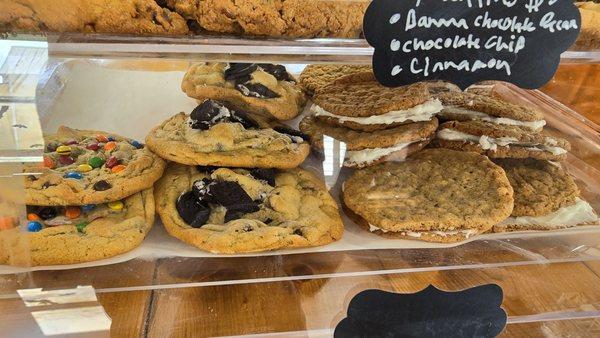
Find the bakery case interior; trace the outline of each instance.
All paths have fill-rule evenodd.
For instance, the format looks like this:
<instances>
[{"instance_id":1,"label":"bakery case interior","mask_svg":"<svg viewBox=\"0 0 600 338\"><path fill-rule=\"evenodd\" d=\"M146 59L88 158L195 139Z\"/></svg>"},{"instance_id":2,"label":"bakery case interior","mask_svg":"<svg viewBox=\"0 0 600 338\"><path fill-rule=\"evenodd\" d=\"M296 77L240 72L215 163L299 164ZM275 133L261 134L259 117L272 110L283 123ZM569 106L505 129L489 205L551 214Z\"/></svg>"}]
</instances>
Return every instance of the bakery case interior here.
<instances>
[{"instance_id":1,"label":"bakery case interior","mask_svg":"<svg viewBox=\"0 0 600 338\"><path fill-rule=\"evenodd\" d=\"M140 36L112 34L109 22L98 21L88 32L11 35L0 41L0 314L0 328L11 337L68 333L125 336L331 336L353 296L366 288L413 294L430 284L450 292L492 282L502 287L508 323L504 336L563 336L570 332L600 334L600 127L596 124L600 119L600 51L578 44L563 54L556 76L539 90L526 90L504 82L486 81L462 90L448 81L421 82L398 88L383 87L374 78L370 64L373 50L360 36L360 22L340 22L325 36L323 27L306 27L281 19L264 32L239 16L231 27L206 13L194 26L169 16L168 34L178 35L193 28L213 32L199 36ZM47 322L67 321L87 310L95 325L80 321L65 332ZM179 1L172 1L188 21L195 16ZM286 38L243 37L239 34L281 36Z\"/></svg>"}]
</instances>

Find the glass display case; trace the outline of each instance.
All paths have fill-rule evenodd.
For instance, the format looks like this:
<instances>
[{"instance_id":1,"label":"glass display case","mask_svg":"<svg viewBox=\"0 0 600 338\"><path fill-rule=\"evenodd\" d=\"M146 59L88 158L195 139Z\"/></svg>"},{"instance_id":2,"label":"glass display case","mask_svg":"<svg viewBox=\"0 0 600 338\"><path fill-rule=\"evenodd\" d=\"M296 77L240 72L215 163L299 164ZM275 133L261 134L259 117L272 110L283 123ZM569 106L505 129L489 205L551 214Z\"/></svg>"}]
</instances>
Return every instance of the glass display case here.
<instances>
[{"instance_id":1,"label":"glass display case","mask_svg":"<svg viewBox=\"0 0 600 338\"><path fill-rule=\"evenodd\" d=\"M353 295L370 288L405 293L417 292L431 284L443 290L453 291L490 283L498 284L504 291L503 307L509 318L502 336L592 336L600 334L600 229L596 213L600 211L600 122L599 102L600 51L565 51L555 77L540 90L525 90L504 82L480 86L485 96L516 106L530 107L543 114L545 135L568 140L570 149L560 164L573 178L579 199L588 203L587 215L596 216L572 223L556 216L553 230L494 232L492 226L456 241L444 240L464 230L439 230L435 241L426 241L406 230L399 238L383 237L379 227L361 224L344 201L345 184L359 169L345 167L351 151L335 136L321 135L321 152L312 148L299 165L322 183L322 192L336 207L344 227L342 236L332 235L326 245L315 245L302 227L299 231L311 244L272 247L262 246L230 251L190 240L164 226L165 216L169 207L163 205L178 181L154 184L154 200L135 189L139 173L117 183L121 191L131 192L121 199L106 195L104 209L137 211L141 199L144 218L135 235L130 228L103 214L115 226L123 227L124 240L114 233L96 233L106 251L94 247L81 254L89 224L68 222L70 229L34 237L55 226L39 220L45 201L34 209L32 188L45 170L73 164L59 162L80 144L62 140L49 151L50 140L42 136L56 133L61 126L96 131L79 141L88 150L90 136L99 147L125 141L130 152L157 148L147 137L164 121L181 112L190 114L205 102L192 96L182 83L192 67L205 62L228 65L223 70L234 69L230 63L281 64L297 80L308 65L370 65L373 49L361 38L307 38L287 39L200 35L181 37L138 37L103 34L54 33L44 37L18 34L0 42L0 263L0 329L10 337L68 334L96 336L234 336L329 337L344 316ZM291 141L303 143L301 119L316 112L310 94L293 118L264 122L281 128ZM96 168L86 154L83 164L91 167L63 173L66 181ZM215 173L191 167L193 179L214 177ZM309 199L293 202L300 213L313 207ZM82 193L77 212L86 212L87 199ZM175 147L162 157L173 162L179 149ZM170 172L169 163L165 175L185 176L184 171ZM262 125L264 116L245 112ZM56 162L48 165L48 153L57 153ZM47 186L37 192L52 199ZM141 173L163 165L156 161ZM60 206L59 213L76 212ZM178 204L185 191L176 191ZM237 111L246 106L239 104L229 110ZM148 188L161 177L162 168ZM190 117L185 126L198 122ZM186 218L179 208L177 219ZM108 163L108 151L100 167ZM278 176L274 188L284 179ZM270 178L262 177L264 187Z\"/></svg>"}]
</instances>

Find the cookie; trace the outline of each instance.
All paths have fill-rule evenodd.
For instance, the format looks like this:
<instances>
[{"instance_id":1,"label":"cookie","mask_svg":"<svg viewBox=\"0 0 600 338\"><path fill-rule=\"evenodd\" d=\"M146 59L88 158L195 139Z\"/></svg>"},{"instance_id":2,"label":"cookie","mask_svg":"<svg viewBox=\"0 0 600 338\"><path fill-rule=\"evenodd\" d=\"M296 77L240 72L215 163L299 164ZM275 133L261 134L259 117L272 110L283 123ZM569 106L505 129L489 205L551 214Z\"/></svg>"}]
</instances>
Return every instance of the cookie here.
<instances>
[{"instance_id":1,"label":"cookie","mask_svg":"<svg viewBox=\"0 0 600 338\"><path fill-rule=\"evenodd\" d=\"M62 207L40 206L27 206L29 223L25 226L28 233L22 232L28 239L29 245L20 247L26 252L13 251L12 255L29 256L31 266L48 265L72 264L99 260L115 256L129 251L139 246L146 236L154 222L155 205L152 188L134 194L120 201L95 205ZM0 264L11 264L17 258L4 256L4 260L0 260ZM5 232L0 232L0 236L6 236ZM0 244L7 241L0 240Z\"/></svg>"},{"instance_id":2,"label":"cookie","mask_svg":"<svg viewBox=\"0 0 600 338\"><path fill-rule=\"evenodd\" d=\"M496 124L520 127L535 131L541 131L546 122L542 113L532 108L519 105L507 102L488 95L479 95L471 93L447 92L438 96L444 106L442 110L438 115L441 120L446 121L469 121L471 120L484 121Z\"/></svg>"},{"instance_id":3,"label":"cookie","mask_svg":"<svg viewBox=\"0 0 600 338\"><path fill-rule=\"evenodd\" d=\"M282 120L289 120L297 116L306 102L306 98L292 76L286 70L284 66L267 64L219 63L203 63L191 67L185 75L182 84L182 90L190 97L203 101L207 99L226 101L236 108L245 111L260 114Z\"/></svg>"},{"instance_id":4,"label":"cookie","mask_svg":"<svg viewBox=\"0 0 600 338\"><path fill-rule=\"evenodd\" d=\"M452 243L461 242L476 236L476 235L486 232L478 229L466 229L446 231L410 231L410 230L394 232L379 228L369 223L363 218L359 216L352 211L347 206L343 205L346 215L362 228L372 233L385 238L394 239L419 240L428 242L441 243Z\"/></svg>"},{"instance_id":5,"label":"cookie","mask_svg":"<svg viewBox=\"0 0 600 338\"><path fill-rule=\"evenodd\" d=\"M356 171L343 184L343 201L348 208L376 230L387 233L418 232L428 232L441 231L450 235L457 231L465 236L474 232L485 232L510 215L513 208L513 190L503 170L484 156L469 152L460 152L444 149L426 149L410 157L405 162L388 162ZM426 240L428 236L415 238Z\"/></svg>"},{"instance_id":6,"label":"cookie","mask_svg":"<svg viewBox=\"0 0 600 338\"><path fill-rule=\"evenodd\" d=\"M528 216L510 217L493 227L493 232L528 231L534 231L532 230L542 231L557 230L586 225L600 225L598 216L590 204L580 198L576 198L574 204L568 205L548 214L541 216Z\"/></svg>"},{"instance_id":7,"label":"cookie","mask_svg":"<svg viewBox=\"0 0 600 338\"><path fill-rule=\"evenodd\" d=\"M310 152L310 147L299 132L288 128L276 127L277 130L271 129L264 121L238 110L228 107L225 103L212 100L206 100L189 115L182 112L168 119L151 131L146 138L147 146L164 159L179 163L191 165L207 165L233 167L292 168L303 162Z\"/></svg>"},{"instance_id":8,"label":"cookie","mask_svg":"<svg viewBox=\"0 0 600 338\"><path fill-rule=\"evenodd\" d=\"M565 159L567 153L570 149L570 145L567 140L551 136L544 132L534 133L518 127L473 120L464 122L452 121L441 124L436 134L436 139L432 142L434 146L463 151L471 151L486 155L491 158L532 158L542 160L559 161Z\"/></svg>"},{"instance_id":9,"label":"cookie","mask_svg":"<svg viewBox=\"0 0 600 338\"><path fill-rule=\"evenodd\" d=\"M329 65L311 64L306 67L299 76L299 83L307 94L312 96L317 89L333 82L338 79L351 74L366 72L372 72L372 67L369 65Z\"/></svg>"},{"instance_id":10,"label":"cookie","mask_svg":"<svg viewBox=\"0 0 600 338\"><path fill-rule=\"evenodd\" d=\"M583 51L598 49L600 48L600 4L589 1L577 2L575 3L579 10L581 15L581 29L578 37L572 48L575 50L585 50Z\"/></svg>"},{"instance_id":11,"label":"cookie","mask_svg":"<svg viewBox=\"0 0 600 338\"><path fill-rule=\"evenodd\" d=\"M357 38L362 34L362 19L369 2L364 0L354 1L291 0L273 0L269 1L255 0L246 0L242 1L228 0L167 0L168 6L188 19L195 20L201 28L212 32L225 33L237 35L251 35L281 37L281 36L310 38L317 37L334 37Z\"/></svg>"},{"instance_id":12,"label":"cookie","mask_svg":"<svg viewBox=\"0 0 600 338\"><path fill-rule=\"evenodd\" d=\"M111 33L145 35L183 35L188 33L188 27L184 18L179 15L165 8L161 8L155 1L149 0L52 0L50 6L48 0L13 0L0 2L0 33L65 32L96 33Z\"/></svg>"},{"instance_id":13,"label":"cookie","mask_svg":"<svg viewBox=\"0 0 600 338\"><path fill-rule=\"evenodd\" d=\"M426 146L435 134L438 125L436 117L429 121L407 124L392 128L370 132L357 131L341 126L337 126L324 123L311 116L307 116L301 121L299 126L301 131L309 136L313 147L319 151L323 151L324 136L328 136L345 143L346 149L346 157L343 166L360 168L393 159L402 159Z\"/></svg>"},{"instance_id":14,"label":"cookie","mask_svg":"<svg viewBox=\"0 0 600 338\"><path fill-rule=\"evenodd\" d=\"M532 159L497 159L493 161L504 169L514 191L515 204L511 216L515 217L522 216L542 216L553 212L563 207L574 204L579 195L579 190L572 177L558 164Z\"/></svg>"},{"instance_id":15,"label":"cookie","mask_svg":"<svg viewBox=\"0 0 600 338\"><path fill-rule=\"evenodd\" d=\"M168 168L164 177L156 185L157 209L165 227L172 236L206 251L228 254L325 245L341 238L343 227L338 208L322 182L309 172L299 168L286 170L264 169L242 169L194 167L171 163Z\"/></svg>"},{"instance_id":16,"label":"cookie","mask_svg":"<svg viewBox=\"0 0 600 338\"><path fill-rule=\"evenodd\" d=\"M403 124L430 120L443 108L439 100L431 98L426 84L420 83L402 87L393 88L385 87L374 81L358 81L355 76L348 76L343 79L322 87L314 94L311 112L317 119L330 124L341 125L355 130L370 131L391 128Z\"/></svg>"},{"instance_id":17,"label":"cookie","mask_svg":"<svg viewBox=\"0 0 600 338\"><path fill-rule=\"evenodd\" d=\"M118 135L99 131L72 129L61 125L56 134L45 135L44 165L29 165L25 167L25 187L25 200L27 204L51 206L98 204L122 199L135 193L152 187L155 181L161 177L166 163L141 143Z\"/></svg>"}]
</instances>

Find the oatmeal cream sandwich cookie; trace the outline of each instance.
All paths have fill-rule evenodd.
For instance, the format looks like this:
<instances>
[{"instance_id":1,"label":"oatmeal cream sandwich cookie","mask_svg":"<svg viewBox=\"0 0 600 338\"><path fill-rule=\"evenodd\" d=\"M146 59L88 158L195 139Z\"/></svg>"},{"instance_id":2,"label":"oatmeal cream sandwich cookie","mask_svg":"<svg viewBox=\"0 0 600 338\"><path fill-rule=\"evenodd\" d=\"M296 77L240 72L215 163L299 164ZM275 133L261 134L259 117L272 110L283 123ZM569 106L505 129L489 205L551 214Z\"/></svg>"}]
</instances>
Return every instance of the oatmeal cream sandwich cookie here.
<instances>
[{"instance_id":1,"label":"oatmeal cream sandwich cookie","mask_svg":"<svg viewBox=\"0 0 600 338\"><path fill-rule=\"evenodd\" d=\"M189 115L182 112L168 119L151 131L146 138L147 146L165 159L179 163L191 165L212 165L232 167L291 168L298 166L308 155L311 147L307 141L308 137L296 130L283 126L276 126L272 128L267 122L258 117L254 118L240 110L232 108L226 103L208 99L198 106Z\"/></svg>"},{"instance_id":2,"label":"oatmeal cream sandwich cookie","mask_svg":"<svg viewBox=\"0 0 600 338\"><path fill-rule=\"evenodd\" d=\"M413 239L435 242L457 242L487 231L510 215L513 208L513 190L503 170L492 162L485 156L470 152L461 152L444 149L426 149L410 157L405 162L388 162L356 171L344 183L342 197L349 216L370 232L386 237Z\"/></svg>"},{"instance_id":3,"label":"oatmeal cream sandwich cookie","mask_svg":"<svg viewBox=\"0 0 600 338\"><path fill-rule=\"evenodd\" d=\"M479 95L471 93L455 92L446 92L438 96L443 105L443 109L438 115L442 121L469 121L474 120L479 121L483 121L501 125L520 127L537 132L542 130L546 122L542 113L532 108L519 105L500 100L490 95Z\"/></svg>"},{"instance_id":4,"label":"oatmeal cream sandwich cookie","mask_svg":"<svg viewBox=\"0 0 600 338\"><path fill-rule=\"evenodd\" d=\"M23 227L28 241L27 252L10 252L14 255L29 257L31 266L48 265L72 264L99 260L115 256L129 251L139 246L148 233L154 222L155 208L152 188L134 194L123 199L107 203L91 204L80 206L38 206L28 205L27 209L29 222ZM12 264L13 258L5 256L3 262L0 254L0 264ZM0 231L0 250L4 250L2 236L6 234Z\"/></svg>"},{"instance_id":5,"label":"oatmeal cream sandwich cookie","mask_svg":"<svg viewBox=\"0 0 600 338\"><path fill-rule=\"evenodd\" d=\"M323 149L324 136L328 136L345 143L346 147L344 166L348 167L361 168L389 160L401 160L425 147L434 136L438 123L436 118L426 121L407 124L387 129L370 132L356 131L340 125L333 125L320 121L313 116L307 116L300 123L300 130L309 136L312 147L321 153Z\"/></svg>"},{"instance_id":6,"label":"oatmeal cream sandwich cookie","mask_svg":"<svg viewBox=\"0 0 600 338\"><path fill-rule=\"evenodd\" d=\"M245 111L260 114L280 120L289 120L297 116L306 102L305 96L293 76L288 73L285 67L281 65L265 64L231 63L203 63L191 67L186 73L182 82L182 90L190 97L203 101L207 99L219 100L229 102L233 107Z\"/></svg>"},{"instance_id":7,"label":"oatmeal cream sandwich cookie","mask_svg":"<svg viewBox=\"0 0 600 338\"><path fill-rule=\"evenodd\" d=\"M580 198L580 192L572 177L565 171L559 163L530 159L498 159L493 160L504 169L514 191L514 207L511 217L494 226L494 232L530 230L553 230L588 224L598 224L598 217L592 207L587 202Z\"/></svg>"},{"instance_id":8,"label":"oatmeal cream sandwich cookie","mask_svg":"<svg viewBox=\"0 0 600 338\"><path fill-rule=\"evenodd\" d=\"M431 145L457 150L471 151L484 154L491 158L533 158L542 160L559 161L565 159L567 153L570 149L570 144L567 140L551 136L545 132L535 133L516 126L501 125L476 120L463 122L452 121L441 124Z\"/></svg>"},{"instance_id":9,"label":"oatmeal cream sandwich cookie","mask_svg":"<svg viewBox=\"0 0 600 338\"><path fill-rule=\"evenodd\" d=\"M360 76L347 76L317 90L312 99L314 103L310 111L318 120L335 125L341 125L351 129L363 131L372 131L390 128L404 124L431 120L442 108L441 102L431 97L426 84L421 83L395 88L384 87L374 80L361 81Z\"/></svg>"},{"instance_id":10,"label":"oatmeal cream sandwich cookie","mask_svg":"<svg viewBox=\"0 0 600 338\"><path fill-rule=\"evenodd\" d=\"M73 129L63 126L58 129L57 133L44 136L45 142L43 166L35 165L26 166L25 173L31 173L25 177L25 200L28 205L54 206L96 204L119 200L151 187L161 177L166 163L138 141L113 134L99 131Z\"/></svg>"},{"instance_id":11,"label":"oatmeal cream sandwich cookie","mask_svg":"<svg viewBox=\"0 0 600 338\"><path fill-rule=\"evenodd\" d=\"M272 169L246 169L187 166L171 163L168 168L165 175L156 185L157 210L167 230L172 236L206 251L228 254L324 245L342 238L343 226L337 205L326 189L323 183L308 171L298 168L284 170Z\"/></svg>"},{"instance_id":12,"label":"oatmeal cream sandwich cookie","mask_svg":"<svg viewBox=\"0 0 600 338\"><path fill-rule=\"evenodd\" d=\"M343 64L339 65L319 64L311 64L304 68L299 77L299 83L308 95L312 96L316 90L337 80L348 75L367 72L372 74L372 67L369 65L349 65Z\"/></svg>"}]
</instances>

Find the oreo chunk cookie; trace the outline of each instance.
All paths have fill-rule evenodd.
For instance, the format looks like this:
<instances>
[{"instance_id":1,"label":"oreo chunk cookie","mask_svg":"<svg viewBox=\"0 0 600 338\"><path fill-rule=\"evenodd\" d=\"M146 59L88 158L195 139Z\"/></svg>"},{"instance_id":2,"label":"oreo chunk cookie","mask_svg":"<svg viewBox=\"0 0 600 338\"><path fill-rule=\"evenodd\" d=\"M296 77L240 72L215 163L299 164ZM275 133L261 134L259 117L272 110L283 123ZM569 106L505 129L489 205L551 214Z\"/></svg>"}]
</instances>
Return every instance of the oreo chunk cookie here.
<instances>
[{"instance_id":1,"label":"oreo chunk cookie","mask_svg":"<svg viewBox=\"0 0 600 338\"><path fill-rule=\"evenodd\" d=\"M208 99L194 109L190 115L190 119L189 123L191 128L201 130L207 130L211 127L219 123L227 122L232 123L240 123L247 129L258 129L259 125L256 121L244 113L236 111L228 107L224 103L214 100Z\"/></svg>"}]
</instances>

